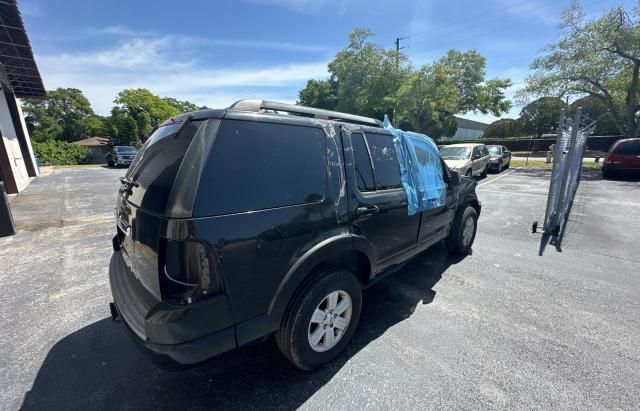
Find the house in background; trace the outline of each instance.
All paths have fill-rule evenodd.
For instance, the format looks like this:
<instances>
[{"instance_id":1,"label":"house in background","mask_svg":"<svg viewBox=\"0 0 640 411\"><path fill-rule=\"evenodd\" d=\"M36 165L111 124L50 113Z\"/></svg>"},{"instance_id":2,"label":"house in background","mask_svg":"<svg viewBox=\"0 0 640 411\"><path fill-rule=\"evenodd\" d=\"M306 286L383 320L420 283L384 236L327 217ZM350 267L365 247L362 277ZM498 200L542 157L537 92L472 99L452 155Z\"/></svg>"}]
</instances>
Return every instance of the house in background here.
<instances>
[{"instance_id":1,"label":"house in background","mask_svg":"<svg viewBox=\"0 0 640 411\"><path fill-rule=\"evenodd\" d=\"M0 138L0 180L4 183L6 191L10 194L17 193L25 188L33 178L39 175L28 132L18 98L30 97L44 97L46 93L24 26L21 15L15 0L2 0L0 4Z\"/></svg>"},{"instance_id":2,"label":"house in background","mask_svg":"<svg viewBox=\"0 0 640 411\"><path fill-rule=\"evenodd\" d=\"M72 144L79 145L86 147L91 154L91 163L98 164L102 164L107 163L106 154L110 150L111 146L109 145L110 139L107 137L90 137L85 139L73 142Z\"/></svg>"}]
</instances>

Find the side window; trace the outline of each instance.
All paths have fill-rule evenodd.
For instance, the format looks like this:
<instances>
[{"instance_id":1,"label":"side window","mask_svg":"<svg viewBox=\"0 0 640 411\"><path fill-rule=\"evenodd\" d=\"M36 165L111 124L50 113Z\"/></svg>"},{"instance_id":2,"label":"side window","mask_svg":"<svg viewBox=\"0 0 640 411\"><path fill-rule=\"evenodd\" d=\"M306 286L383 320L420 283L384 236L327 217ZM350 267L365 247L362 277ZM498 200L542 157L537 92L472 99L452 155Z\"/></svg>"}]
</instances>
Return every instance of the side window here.
<instances>
[{"instance_id":1,"label":"side window","mask_svg":"<svg viewBox=\"0 0 640 411\"><path fill-rule=\"evenodd\" d=\"M377 190L384 190L402 187L399 164L393 141L393 136L384 134L367 133L367 140L371 154L374 168L375 186Z\"/></svg>"},{"instance_id":2,"label":"side window","mask_svg":"<svg viewBox=\"0 0 640 411\"><path fill-rule=\"evenodd\" d=\"M629 141L623 142L618 145L614 151L615 154L624 155L636 155L640 154L640 141Z\"/></svg>"},{"instance_id":3,"label":"side window","mask_svg":"<svg viewBox=\"0 0 640 411\"><path fill-rule=\"evenodd\" d=\"M483 146L482 151L482 155L484 156L488 156L489 154L488 148L485 146Z\"/></svg>"},{"instance_id":4,"label":"side window","mask_svg":"<svg viewBox=\"0 0 640 411\"><path fill-rule=\"evenodd\" d=\"M319 202L324 198L326 182L326 136L320 128L247 121L223 120L216 138L201 180L195 211L198 216L216 215Z\"/></svg>"},{"instance_id":5,"label":"side window","mask_svg":"<svg viewBox=\"0 0 640 411\"><path fill-rule=\"evenodd\" d=\"M474 159L478 157L480 152L479 151L479 146L474 146L472 152L472 159Z\"/></svg>"},{"instance_id":6,"label":"side window","mask_svg":"<svg viewBox=\"0 0 640 411\"><path fill-rule=\"evenodd\" d=\"M351 133L351 139L353 150L355 174L358 190L361 192L375 191L373 172L368 151L363 134L359 133Z\"/></svg>"}]
</instances>

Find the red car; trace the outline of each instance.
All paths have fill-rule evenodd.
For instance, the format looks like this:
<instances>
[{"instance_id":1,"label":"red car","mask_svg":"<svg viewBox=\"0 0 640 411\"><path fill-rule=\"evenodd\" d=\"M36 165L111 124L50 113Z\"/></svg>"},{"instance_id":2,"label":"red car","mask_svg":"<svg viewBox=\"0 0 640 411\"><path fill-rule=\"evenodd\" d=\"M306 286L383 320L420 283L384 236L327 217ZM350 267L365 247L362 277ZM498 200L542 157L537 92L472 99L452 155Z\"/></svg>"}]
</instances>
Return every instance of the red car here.
<instances>
[{"instance_id":1,"label":"red car","mask_svg":"<svg viewBox=\"0 0 640 411\"><path fill-rule=\"evenodd\" d=\"M616 141L606 155L602 170L603 178L611 177L615 174L632 173L640 175L640 138L628 138Z\"/></svg>"}]
</instances>

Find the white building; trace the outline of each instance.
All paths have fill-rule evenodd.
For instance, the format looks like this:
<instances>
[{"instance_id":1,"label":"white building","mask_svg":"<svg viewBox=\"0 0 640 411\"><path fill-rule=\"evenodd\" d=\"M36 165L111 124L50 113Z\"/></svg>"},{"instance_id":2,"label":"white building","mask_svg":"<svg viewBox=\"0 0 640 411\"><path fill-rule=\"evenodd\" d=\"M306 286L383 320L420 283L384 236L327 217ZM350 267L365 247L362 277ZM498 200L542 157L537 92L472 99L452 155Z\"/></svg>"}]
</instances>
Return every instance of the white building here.
<instances>
[{"instance_id":1,"label":"white building","mask_svg":"<svg viewBox=\"0 0 640 411\"><path fill-rule=\"evenodd\" d=\"M29 136L18 99L28 97L45 97L45 89L33 56L31 48L18 7L15 0L5 0L0 2L0 147L0 180L4 183L6 191L10 194L19 192L27 186L32 178L37 176L38 172Z\"/></svg>"},{"instance_id":2,"label":"white building","mask_svg":"<svg viewBox=\"0 0 640 411\"><path fill-rule=\"evenodd\" d=\"M455 120L457 124L457 130L454 136L450 138L449 137L446 139L457 140L465 140L476 139L483 135L484 131L488 125L488 124L476 121L455 117Z\"/></svg>"}]
</instances>

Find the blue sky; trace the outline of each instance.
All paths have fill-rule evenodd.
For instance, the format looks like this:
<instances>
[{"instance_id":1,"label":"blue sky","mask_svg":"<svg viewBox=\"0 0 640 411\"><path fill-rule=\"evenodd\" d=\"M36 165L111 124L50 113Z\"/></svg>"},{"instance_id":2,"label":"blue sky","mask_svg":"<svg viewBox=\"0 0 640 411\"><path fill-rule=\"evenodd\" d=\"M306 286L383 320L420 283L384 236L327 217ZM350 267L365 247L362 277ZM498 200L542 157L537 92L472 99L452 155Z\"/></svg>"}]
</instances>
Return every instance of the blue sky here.
<instances>
[{"instance_id":1,"label":"blue sky","mask_svg":"<svg viewBox=\"0 0 640 411\"><path fill-rule=\"evenodd\" d=\"M531 61L542 48L562 34L557 24L561 11L571 0L521 0L463 1L299 0L172 1L156 0L18 0L46 88L73 87L83 90L98 114L107 115L117 92L125 88L146 88L162 96L171 96L216 108L224 107L241 98L261 98L293 103L309 78L327 78L326 65L345 44L348 34L356 27L370 28L375 34L374 42L391 49L397 36L410 37L402 42L413 65L417 67L440 57L450 48L463 50L476 49L487 58L487 77L509 77L515 84L509 91L509 97L520 87ZM588 15L597 16L608 8L622 2L609 0L582 0ZM476 113L466 113L463 117L489 122L496 118ZM515 106L507 116L516 117L520 108ZM634 2L626 0L629 9Z\"/></svg>"}]
</instances>

